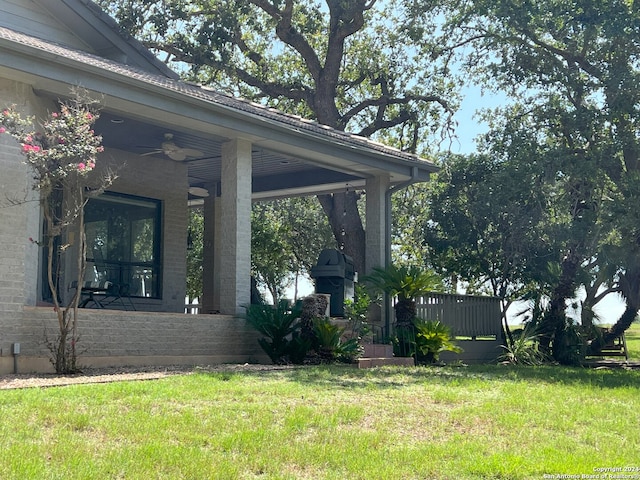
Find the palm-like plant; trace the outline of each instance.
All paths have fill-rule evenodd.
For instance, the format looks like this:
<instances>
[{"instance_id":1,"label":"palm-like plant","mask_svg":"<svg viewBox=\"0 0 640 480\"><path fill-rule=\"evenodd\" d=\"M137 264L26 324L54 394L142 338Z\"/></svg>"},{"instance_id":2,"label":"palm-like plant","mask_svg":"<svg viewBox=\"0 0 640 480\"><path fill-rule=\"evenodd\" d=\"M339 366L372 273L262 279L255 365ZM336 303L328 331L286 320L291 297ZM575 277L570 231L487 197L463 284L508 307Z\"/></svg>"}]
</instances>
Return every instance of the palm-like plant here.
<instances>
[{"instance_id":1,"label":"palm-like plant","mask_svg":"<svg viewBox=\"0 0 640 480\"><path fill-rule=\"evenodd\" d=\"M397 266L393 265L385 269L381 268L374 268L372 273L364 278L364 282L368 283L376 290L386 293L392 297L397 298L395 308L397 326L402 327L411 326L416 316L416 298L429 292L442 290L442 280L433 272L416 266Z\"/></svg>"},{"instance_id":2,"label":"palm-like plant","mask_svg":"<svg viewBox=\"0 0 640 480\"><path fill-rule=\"evenodd\" d=\"M280 303L276 306L264 305L252 305L247 308L245 318L248 324L264 336L257 341L270 358L274 364L288 363L292 350L297 349L297 334L300 328L300 324L298 321L300 314L300 309L289 310L284 303Z\"/></svg>"},{"instance_id":3,"label":"palm-like plant","mask_svg":"<svg viewBox=\"0 0 640 480\"><path fill-rule=\"evenodd\" d=\"M444 351L449 351L457 353L461 353L462 349L454 343L452 333L449 327L439 321L424 321L423 320L415 322L416 332L416 348L418 359L423 359L430 364L439 360L439 354Z\"/></svg>"},{"instance_id":4,"label":"palm-like plant","mask_svg":"<svg viewBox=\"0 0 640 480\"><path fill-rule=\"evenodd\" d=\"M330 363L336 360L345 363L351 363L361 352L361 348L356 338L351 338L345 341L342 340L345 329L331 323L328 318L316 318L313 323L314 327L315 341L315 349L321 361L325 363Z\"/></svg>"}]
</instances>

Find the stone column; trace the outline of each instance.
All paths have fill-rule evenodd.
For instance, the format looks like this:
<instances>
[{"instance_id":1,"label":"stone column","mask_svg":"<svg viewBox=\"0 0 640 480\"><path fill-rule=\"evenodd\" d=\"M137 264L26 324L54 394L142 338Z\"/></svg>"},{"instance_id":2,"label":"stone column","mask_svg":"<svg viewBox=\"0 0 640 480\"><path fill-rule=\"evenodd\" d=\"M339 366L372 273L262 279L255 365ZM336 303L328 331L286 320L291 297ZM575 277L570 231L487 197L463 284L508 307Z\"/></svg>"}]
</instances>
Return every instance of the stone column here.
<instances>
[{"instance_id":1,"label":"stone column","mask_svg":"<svg viewBox=\"0 0 640 480\"><path fill-rule=\"evenodd\" d=\"M385 263L387 236L387 222L390 217L387 213L387 203L386 199L388 190L390 185L390 179L388 175L371 178L366 180L366 229L365 252L365 274L370 274L375 267L385 268ZM383 308L372 306L369 312L369 320L378 323L382 326L386 325L387 305L388 298L385 296L383 300Z\"/></svg>"},{"instance_id":2,"label":"stone column","mask_svg":"<svg viewBox=\"0 0 640 480\"><path fill-rule=\"evenodd\" d=\"M366 184L366 241L365 264L365 274L370 274L374 267L385 267L386 237L386 207L385 196L390 184L389 176L385 175L367 179Z\"/></svg>"},{"instance_id":3,"label":"stone column","mask_svg":"<svg viewBox=\"0 0 640 480\"><path fill-rule=\"evenodd\" d=\"M243 306L250 304L251 227L251 201L252 185L251 181L252 173L251 142L243 139L235 139L222 145L221 195L220 270L220 312L224 314L240 314L244 312Z\"/></svg>"},{"instance_id":4,"label":"stone column","mask_svg":"<svg viewBox=\"0 0 640 480\"><path fill-rule=\"evenodd\" d=\"M203 252L203 293L201 313L207 314L220 312L220 254L221 242L220 238L221 234L221 199L218 195L218 189L216 185L210 191L210 196L205 198L203 208L204 219Z\"/></svg>"}]
</instances>

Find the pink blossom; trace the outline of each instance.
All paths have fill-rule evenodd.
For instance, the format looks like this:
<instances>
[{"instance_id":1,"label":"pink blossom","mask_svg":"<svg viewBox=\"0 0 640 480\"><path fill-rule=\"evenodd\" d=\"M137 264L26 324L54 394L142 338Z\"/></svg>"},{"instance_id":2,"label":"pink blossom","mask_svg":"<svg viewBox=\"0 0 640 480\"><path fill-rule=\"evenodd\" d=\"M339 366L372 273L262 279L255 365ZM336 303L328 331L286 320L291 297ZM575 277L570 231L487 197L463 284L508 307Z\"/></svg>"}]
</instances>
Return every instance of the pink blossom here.
<instances>
[{"instance_id":1,"label":"pink blossom","mask_svg":"<svg viewBox=\"0 0 640 480\"><path fill-rule=\"evenodd\" d=\"M31 150L36 153L40 152L41 148L40 146L35 145L31 147Z\"/></svg>"},{"instance_id":2,"label":"pink blossom","mask_svg":"<svg viewBox=\"0 0 640 480\"><path fill-rule=\"evenodd\" d=\"M80 172L84 171L86 169L86 165L82 162L80 162L77 167Z\"/></svg>"},{"instance_id":3,"label":"pink blossom","mask_svg":"<svg viewBox=\"0 0 640 480\"><path fill-rule=\"evenodd\" d=\"M0 126L0 134L4 133L6 132L6 128L2 126Z\"/></svg>"},{"instance_id":4,"label":"pink blossom","mask_svg":"<svg viewBox=\"0 0 640 480\"><path fill-rule=\"evenodd\" d=\"M86 118L89 120L92 120L93 119L93 115L89 112L86 114Z\"/></svg>"},{"instance_id":5,"label":"pink blossom","mask_svg":"<svg viewBox=\"0 0 640 480\"><path fill-rule=\"evenodd\" d=\"M25 141L28 143L32 143L33 141L33 137L30 135L28 135L25 137Z\"/></svg>"},{"instance_id":6,"label":"pink blossom","mask_svg":"<svg viewBox=\"0 0 640 480\"><path fill-rule=\"evenodd\" d=\"M95 162L90 161L89 163L88 161L88 167L89 169L93 169L95 166Z\"/></svg>"},{"instance_id":7,"label":"pink blossom","mask_svg":"<svg viewBox=\"0 0 640 480\"><path fill-rule=\"evenodd\" d=\"M57 112L53 112L52 115L53 118L58 118L58 114Z\"/></svg>"},{"instance_id":8,"label":"pink blossom","mask_svg":"<svg viewBox=\"0 0 640 480\"><path fill-rule=\"evenodd\" d=\"M104 147L102 146L98 146L96 150L98 151L96 152L104 152Z\"/></svg>"}]
</instances>

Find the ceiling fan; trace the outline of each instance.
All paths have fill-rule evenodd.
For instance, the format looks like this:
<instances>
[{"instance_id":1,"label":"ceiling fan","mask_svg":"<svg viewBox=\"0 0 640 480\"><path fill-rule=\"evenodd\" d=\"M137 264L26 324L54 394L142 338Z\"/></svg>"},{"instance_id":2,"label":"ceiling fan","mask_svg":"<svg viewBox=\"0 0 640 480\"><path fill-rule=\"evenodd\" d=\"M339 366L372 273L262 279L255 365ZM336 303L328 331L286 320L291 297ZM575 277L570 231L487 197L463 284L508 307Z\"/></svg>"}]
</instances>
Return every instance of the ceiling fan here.
<instances>
[{"instance_id":1,"label":"ceiling fan","mask_svg":"<svg viewBox=\"0 0 640 480\"><path fill-rule=\"evenodd\" d=\"M144 156L159 154L163 154L175 161L183 161L189 157L193 158L202 156L203 152L196 149L179 147L174 141L172 133L164 133L164 142L162 142L159 149L156 149L141 155Z\"/></svg>"}]
</instances>

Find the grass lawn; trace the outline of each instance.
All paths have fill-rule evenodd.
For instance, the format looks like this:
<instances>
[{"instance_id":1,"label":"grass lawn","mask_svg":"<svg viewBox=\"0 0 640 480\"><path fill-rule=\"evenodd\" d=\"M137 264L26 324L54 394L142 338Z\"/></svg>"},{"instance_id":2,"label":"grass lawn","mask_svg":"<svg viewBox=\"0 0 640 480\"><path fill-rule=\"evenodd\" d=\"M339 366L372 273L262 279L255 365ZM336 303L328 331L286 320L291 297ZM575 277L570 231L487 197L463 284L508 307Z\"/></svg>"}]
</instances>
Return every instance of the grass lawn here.
<instances>
[{"instance_id":1,"label":"grass lawn","mask_svg":"<svg viewBox=\"0 0 640 480\"><path fill-rule=\"evenodd\" d=\"M626 331L625 335L628 349L629 353L629 360L640 361L640 323L636 322Z\"/></svg>"},{"instance_id":2,"label":"grass lawn","mask_svg":"<svg viewBox=\"0 0 640 480\"><path fill-rule=\"evenodd\" d=\"M640 371L591 370L556 367L471 366L463 367L356 370L348 367L313 367L263 372L199 373L153 381L82 385L41 389L0 391L0 479L6 479L376 479L485 479L570 478L562 475L595 475L599 468L640 468Z\"/></svg>"}]
</instances>

